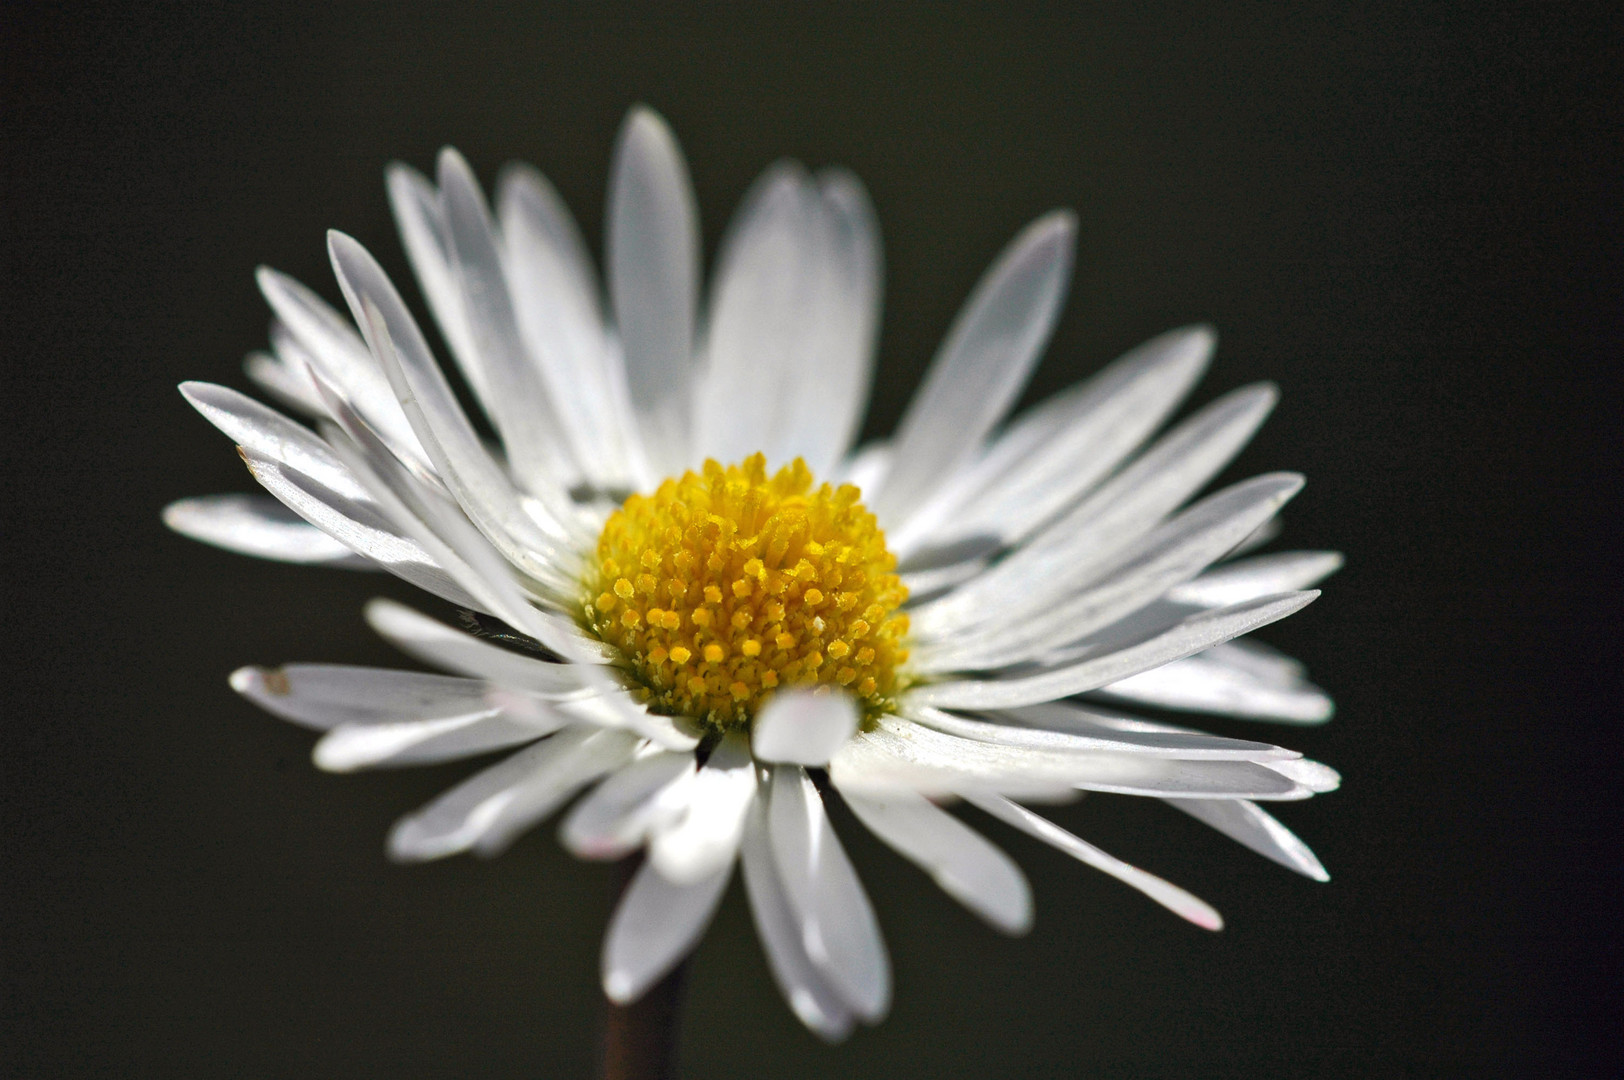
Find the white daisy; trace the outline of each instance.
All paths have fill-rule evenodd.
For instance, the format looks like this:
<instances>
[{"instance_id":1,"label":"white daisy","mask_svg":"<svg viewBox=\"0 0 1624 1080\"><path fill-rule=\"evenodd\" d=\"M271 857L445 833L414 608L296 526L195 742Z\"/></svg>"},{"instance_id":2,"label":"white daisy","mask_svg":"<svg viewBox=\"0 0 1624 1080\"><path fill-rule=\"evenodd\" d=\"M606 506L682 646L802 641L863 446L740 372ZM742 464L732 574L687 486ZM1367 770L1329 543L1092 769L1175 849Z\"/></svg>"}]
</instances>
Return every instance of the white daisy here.
<instances>
[{"instance_id":1,"label":"white daisy","mask_svg":"<svg viewBox=\"0 0 1624 1080\"><path fill-rule=\"evenodd\" d=\"M702 300L696 206L678 144L660 117L641 107L630 114L616 144L609 188L605 294L570 215L539 172L513 167L500 178L494 215L463 158L443 151L434 183L401 164L388 170L389 195L423 294L497 442L478 434L393 285L357 241L334 231L328 247L354 326L303 286L268 268L258 278L276 317L271 352L250 357L247 373L270 394L313 419L315 431L221 385L185 383L184 395L233 441L270 498L231 495L184 500L165 510L173 529L225 548L288 561L385 569L461 607L505 622L499 633L465 632L383 599L366 609L379 634L447 675L315 664L238 670L231 685L276 715L324 731L314 761L333 771L454 759L522 746L395 825L388 850L401 861L497 851L582 792L559 830L568 849L593 860L648 853L610 923L601 965L605 993L633 1001L695 945L738 862L772 971L798 1017L831 1041L886 1014L892 985L878 922L824 811L832 791L878 836L996 928L1018 935L1031 925L1029 886L1013 861L942 805L961 800L1106 872L1202 927L1219 928L1218 913L1182 889L1108 855L1026 808L1095 790L1157 797L1302 875L1327 876L1308 848L1258 805L1334 789L1336 773L1287 749L1126 717L1104 701L1307 724L1328 720L1332 704L1291 659L1236 638L1303 608L1340 556L1308 551L1226 560L1269 537L1276 512L1303 484L1293 473L1261 475L1189 503L1260 425L1277 396L1268 384L1231 392L1147 444L1204 370L1215 341L1206 327L1173 331L1134 350L1091 379L1000 426L1048 340L1069 281L1075 220L1065 211L1042 217L1013 240L968 298L893 440L852 453L870 381L882 280L879 236L864 190L849 173L775 164L745 196Z\"/></svg>"}]
</instances>

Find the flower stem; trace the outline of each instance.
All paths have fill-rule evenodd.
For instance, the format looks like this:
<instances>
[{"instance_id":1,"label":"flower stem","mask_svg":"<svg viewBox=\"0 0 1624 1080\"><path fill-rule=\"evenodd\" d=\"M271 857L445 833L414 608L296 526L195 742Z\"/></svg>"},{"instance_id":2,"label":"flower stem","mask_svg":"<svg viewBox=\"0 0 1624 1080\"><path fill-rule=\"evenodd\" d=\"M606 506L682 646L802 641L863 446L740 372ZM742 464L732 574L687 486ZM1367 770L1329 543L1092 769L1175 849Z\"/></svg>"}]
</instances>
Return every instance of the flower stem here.
<instances>
[{"instance_id":1,"label":"flower stem","mask_svg":"<svg viewBox=\"0 0 1624 1080\"><path fill-rule=\"evenodd\" d=\"M634 1003L623 1006L605 1000L599 1066L601 1080L676 1080L676 1056L681 1006L687 968L685 959ZM617 905L643 860L640 854L622 860L614 867L613 894Z\"/></svg>"}]
</instances>

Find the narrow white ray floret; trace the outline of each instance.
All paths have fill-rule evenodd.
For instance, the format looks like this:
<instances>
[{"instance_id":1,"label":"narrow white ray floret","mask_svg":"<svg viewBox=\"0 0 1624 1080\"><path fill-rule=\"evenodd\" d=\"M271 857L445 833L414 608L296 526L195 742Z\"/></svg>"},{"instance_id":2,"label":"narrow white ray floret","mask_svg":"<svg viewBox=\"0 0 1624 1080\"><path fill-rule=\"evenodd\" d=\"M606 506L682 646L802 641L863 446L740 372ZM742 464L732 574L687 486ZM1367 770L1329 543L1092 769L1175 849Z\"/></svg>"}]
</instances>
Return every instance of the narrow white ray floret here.
<instances>
[{"instance_id":1,"label":"narrow white ray floret","mask_svg":"<svg viewBox=\"0 0 1624 1080\"><path fill-rule=\"evenodd\" d=\"M1033 925L1033 894L1017 863L950 808L961 800L1129 885L1198 926L1219 929L1218 912L1179 887L1104 853L1022 803L1070 803L1083 791L1157 798L1302 876L1329 879L1314 853L1258 803L1300 801L1340 785L1335 770L1268 741L1223 737L1113 711L1120 703L1306 726L1329 720L1333 703L1297 663L1246 636L1310 604L1342 556L1322 551L1255 554L1304 479L1271 472L1198 497L1255 433L1279 396L1267 383L1228 392L1155 437L1210 365L1217 336L1205 325L1173 330L1131 351L1090 380L1010 417L1062 314L1078 224L1069 210L1043 215L1008 244L969 295L892 439L856 448L874 364L884 265L876 214L851 173L777 161L746 194L704 282L697 204L675 134L641 105L627 115L610 163L602 280L574 219L550 183L530 166L508 166L489 203L469 162L448 148L428 176L397 162L385 174L401 240L453 365L438 360L408 304L361 241L334 231L327 240L342 306L268 267L257 278L274 315L270 350L249 356L246 374L302 423L227 387L189 381L184 397L234 443L264 494L185 498L163 511L174 531L226 550L306 565L387 571L463 611L448 621L381 598L365 608L376 632L436 673L306 663L238 669L230 685L270 713L319 732L314 764L335 773L505 754L393 826L387 852L403 863L499 851L561 809L560 842L582 859L642 858L603 941L602 986L611 1001L632 1002L678 965L703 935L737 866L773 978L801 1022L830 1042L887 1014L893 982L881 924L825 807L838 797L865 828L997 930L1020 935Z\"/></svg>"}]
</instances>

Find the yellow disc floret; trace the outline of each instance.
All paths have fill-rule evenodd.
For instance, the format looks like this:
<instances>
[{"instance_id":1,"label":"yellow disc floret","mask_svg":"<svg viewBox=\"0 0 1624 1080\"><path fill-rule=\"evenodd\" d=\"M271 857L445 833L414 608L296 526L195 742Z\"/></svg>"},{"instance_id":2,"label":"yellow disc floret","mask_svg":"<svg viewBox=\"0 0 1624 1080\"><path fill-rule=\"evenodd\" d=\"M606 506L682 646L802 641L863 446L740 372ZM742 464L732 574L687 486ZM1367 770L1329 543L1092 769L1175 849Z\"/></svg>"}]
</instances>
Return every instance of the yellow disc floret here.
<instances>
[{"instance_id":1,"label":"yellow disc floret","mask_svg":"<svg viewBox=\"0 0 1624 1080\"><path fill-rule=\"evenodd\" d=\"M633 495L608 519L598 543L596 576L582 610L589 629L623 653L635 677L648 689L650 708L724 730L747 724L757 707L778 687L821 683L844 687L870 712L881 710L897 689L909 619L897 610L908 596L882 534L855 486L814 485L812 474L800 458L768 478L763 454L729 467L707 460L701 473L666 480L653 495Z\"/></svg>"}]
</instances>

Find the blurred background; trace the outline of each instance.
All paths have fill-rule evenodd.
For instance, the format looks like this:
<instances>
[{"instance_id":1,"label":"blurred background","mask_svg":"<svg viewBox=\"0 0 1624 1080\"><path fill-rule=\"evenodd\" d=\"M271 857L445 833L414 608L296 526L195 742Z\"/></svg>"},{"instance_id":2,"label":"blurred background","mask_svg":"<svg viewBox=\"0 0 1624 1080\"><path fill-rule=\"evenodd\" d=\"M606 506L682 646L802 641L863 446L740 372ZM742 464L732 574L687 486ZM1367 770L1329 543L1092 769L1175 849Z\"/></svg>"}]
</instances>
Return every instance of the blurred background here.
<instances>
[{"instance_id":1,"label":"blurred background","mask_svg":"<svg viewBox=\"0 0 1624 1080\"><path fill-rule=\"evenodd\" d=\"M393 578L256 563L167 534L157 513L172 498L253 487L232 450L173 390L190 377L245 387L240 358L264 343L268 318L251 274L264 261L336 299L322 232L338 226L370 246L417 304L385 205L381 169L396 157L428 170L441 144L458 145L488 184L505 160L530 160L551 176L597 247L611 138L627 106L644 100L670 119L691 161L709 254L745 187L776 156L851 166L870 187L887 243L886 310L869 436L888 433L963 297L1006 239L1048 208L1074 206L1082 224L1073 294L1026 401L1040 399L1164 328L1209 320L1222 332L1217 360L1192 406L1254 379L1277 380L1284 402L1227 479L1283 467L1310 477L1275 546L1340 548L1349 560L1317 605L1261 635L1303 659L1341 706L1329 727L1291 732L1217 721L1214 731L1282 740L1343 771L1343 790L1281 811L1331 869L1330 885L1301 880L1153 801L1094 796L1057 814L1068 828L1210 900L1229 920L1218 936L1189 927L1120 885L992 824L1033 878L1039 915L1028 938L1000 939L842 816L835 820L875 902L896 966L897 1002L889 1021L831 1050L801 1030L773 987L736 884L694 962L681 1054L687 1077L1618 1076L1619 934L1619 613L1603 594L1618 575L1620 268L1620 19L1604 6L1349 5L579 6L529 5L7 5L3 38L3 258L5 651L0 794L0 1071L13 1076L572 1077L591 1070L609 870L572 861L542 827L502 858L398 868L381 851L387 825L468 771L466 765L334 778L308 763L311 736L239 701L224 679L238 664L314 660L407 666L361 623L367 597L420 598Z\"/></svg>"}]
</instances>

